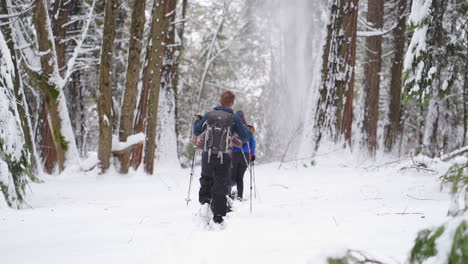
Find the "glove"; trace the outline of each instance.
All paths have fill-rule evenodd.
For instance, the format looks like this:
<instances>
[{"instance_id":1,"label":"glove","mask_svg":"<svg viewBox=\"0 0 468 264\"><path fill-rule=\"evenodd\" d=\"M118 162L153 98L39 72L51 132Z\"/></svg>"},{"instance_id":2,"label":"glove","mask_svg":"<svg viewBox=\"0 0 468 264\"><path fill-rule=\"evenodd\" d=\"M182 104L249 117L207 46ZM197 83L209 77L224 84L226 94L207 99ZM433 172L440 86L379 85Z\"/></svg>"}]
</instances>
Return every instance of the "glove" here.
<instances>
[{"instance_id":1,"label":"glove","mask_svg":"<svg viewBox=\"0 0 468 264\"><path fill-rule=\"evenodd\" d=\"M204 117L200 115L195 115L195 120L200 120Z\"/></svg>"},{"instance_id":2,"label":"glove","mask_svg":"<svg viewBox=\"0 0 468 264\"><path fill-rule=\"evenodd\" d=\"M251 157L251 161L255 161L256 157L255 159L256 156L254 155L252 156Z\"/></svg>"},{"instance_id":3,"label":"glove","mask_svg":"<svg viewBox=\"0 0 468 264\"><path fill-rule=\"evenodd\" d=\"M250 125L247 126L249 130L253 135L255 132L255 130L254 126Z\"/></svg>"}]
</instances>

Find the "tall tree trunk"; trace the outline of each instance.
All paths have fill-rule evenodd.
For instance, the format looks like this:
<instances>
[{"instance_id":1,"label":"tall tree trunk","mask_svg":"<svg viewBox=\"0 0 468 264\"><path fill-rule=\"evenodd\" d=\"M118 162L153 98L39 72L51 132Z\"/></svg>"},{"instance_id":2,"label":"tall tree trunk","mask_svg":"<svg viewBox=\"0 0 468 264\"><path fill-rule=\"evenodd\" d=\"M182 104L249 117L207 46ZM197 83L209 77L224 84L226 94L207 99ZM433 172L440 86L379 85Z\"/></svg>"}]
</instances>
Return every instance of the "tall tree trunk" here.
<instances>
[{"instance_id":1,"label":"tall tree trunk","mask_svg":"<svg viewBox=\"0 0 468 264\"><path fill-rule=\"evenodd\" d=\"M113 123L112 100L112 82L111 78L112 74L112 62L115 34L116 14L119 0L107 0L105 9L104 26L104 33L100 59L99 80L98 112L99 116L99 138L98 157L100 164L101 172L105 172L110 167L110 161L112 142L112 129Z\"/></svg>"},{"instance_id":2,"label":"tall tree trunk","mask_svg":"<svg viewBox=\"0 0 468 264\"><path fill-rule=\"evenodd\" d=\"M369 152L374 156L377 145L377 136L378 114L380 83L381 62L382 50L382 36L371 36L366 39L367 52L366 63L364 69L364 75L365 108L364 115L363 124L365 139ZM367 22L378 30L382 30L383 26L384 4L384 0L373 0L368 2Z\"/></svg>"},{"instance_id":3,"label":"tall tree trunk","mask_svg":"<svg viewBox=\"0 0 468 264\"><path fill-rule=\"evenodd\" d=\"M179 43L176 43L177 46L174 58L173 69L174 78L173 79L173 84L175 96L175 119L178 120L178 93L179 73L179 69L180 59L182 55L184 44L184 40L183 40L185 28L185 23L186 15L188 0L182 0L182 6L180 12L180 16L178 13L175 19L180 21L176 25L175 33L178 37ZM177 121L176 123L176 137L177 139L180 132L179 126ZM178 153L179 155L179 150Z\"/></svg>"},{"instance_id":4,"label":"tall tree trunk","mask_svg":"<svg viewBox=\"0 0 468 264\"><path fill-rule=\"evenodd\" d=\"M149 95L150 85L152 74L155 70L155 65L153 62L152 50L153 44L152 40L154 33L155 27L151 22L150 32L146 49L145 56L142 80L142 89L140 95L137 111L135 119L135 123L133 128L135 134L138 133L144 132L146 128L148 108L148 99ZM137 169L140 165L142 160L143 150L143 146L139 145L133 150L131 160L131 164L134 169ZM152 11L152 16L155 15L153 6Z\"/></svg>"},{"instance_id":5,"label":"tall tree trunk","mask_svg":"<svg viewBox=\"0 0 468 264\"><path fill-rule=\"evenodd\" d=\"M188 0L182 0L181 14L179 15L177 20L179 20L178 24L175 25L175 30L174 34L178 36L178 41L179 39L180 43L173 43L177 45L175 49L176 53L174 57L173 68L172 72L174 73L174 77L173 82L174 91L177 93L178 80L179 80L178 76L179 66L181 54L183 50L183 40L185 28L185 21L186 17L187 5Z\"/></svg>"},{"instance_id":6,"label":"tall tree trunk","mask_svg":"<svg viewBox=\"0 0 468 264\"><path fill-rule=\"evenodd\" d=\"M168 0L168 9L166 10L167 28L167 33L165 37L165 50L163 60L163 65L161 81L160 95L161 101L159 104L157 126L156 132L158 135L157 144L159 149L158 153L164 153L163 157L158 155L157 159L162 162L172 162L178 158L177 153L176 120L175 111L176 107L175 103L176 99L176 89L174 85L175 72L176 68L174 67L175 59L175 53L176 47L175 38L176 0Z\"/></svg>"},{"instance_id":7,"label":"tall tree trunk","mask_svg":"<svg viewBox=\"0 0 468 264\"><path fill-rule=\"evenodd\" d=\"M424 61L427 67L438 69L431 78L430 86L431 90L430 91L432 96L426 118L426 128L424 134L424 145L426 149L426 154L431 157L434 157L439 154L439 145L438 138L439 126L441 98L445 97L445 92L441 87L442 83L441 74L441 69L443 66L443 52L445 33L443 26L443 19L447 6L447 0L434 0L431 5L432 15L432 20L427 32L427 44L430 49L427 60Z\"/></svg>"},{"instance_id":8,"label":"tall tree trunk","mask_svg":"<svg viewBox=\"0 0 468 264\"><path fill-rule=\"evenodd\" d=\"M341 1L333 0L330 6L332 18L327 27L327 41L324 48L322 71L322 81L319 98L314 129L316 134L315 143L315 149L318 149L320 141L325 129L333 141L337 142L343 134L345 139L350 144L352 123L352 111L354 87L354 70L356 54L356 36L357 28L358 0L351 0Z\"/></svg>"},{"instance_id":9,"label":"tall tree trunk","mask_svg":"<svg viewBox=\"0 0 468 264\"><path fill-rule=\"evenodd\" d=\"M67 29L65 25L69 21L70 13L70 8L72 1L58 0L53 3L53 13L51 23L52 21L52 29L53 31L59 71L62 77L64 73L66 61L66 55L67 43L64 41L67 37Z\"/></svg>"},{"instance_id":10,"label":"tall tree trunk","mask_svg":"<svg viewBox=\"0 0 468 264\"><path fill-rule=\"evenodd\" d=\"M80 10L83 8L80 0L58 0L53 3L52 27L55 39L55 45L57 53L57 60L60 74L64 79L66 70L66 63L73 54L71 54L76 46L76 42L68 40L71 36L75 36L76 32L80 32L83 26L81 22L68 23L71 17L80 14ZM70 119L79 152L83 156L83 144L85 131L84 124L84 110L82 89L81 80L81 74L80 69L72 73L70 80L66 80L65 93L67 96L67 104L69 108Z\"/></svg>"},{"instance_id":11,"label":"tall tree trunk","mask_svg":"<svg viewBox=\"0 0 468 264\"><path fill-rule=\"evenodd\" d=\"M149 98L148 104L149 110L146 131L145 154L144 160L145 170L148 174L153 174L154 168L154 161L156 146L156 129L159 98L159 93L161 82L163 58L165 50L164 42L168 26L168 20L166 16L167 10L169 10L170 2L169 0L154 0L152 27L154 26L152 38L152 43L153 43L151 52L152 60L155 65L155 69L151 74L149 86Z\"/></svg>"},{"instance_id":12,"label":"tall tree trunk","mask_svg":"<svg viewBox=\"0 0 468 264\"><path fill-rule=\"evenodd\" d=\"M123 96L123 103L121 109L120 121L119 138L120 142L126 142L127 137L131 135L133 131L134 111L136 104L136 100L140 69L140 59L142 47L143 34L145 21L145 16L143 15L145 11L145 0L134 1L132 13L132 19L130 31L130 41L127 70L124 95ZM130 152L125 152L119 155L120 165L120 173L128 173L128 169L130 165Z\"/></svg>"},{"instance_id":13,"label":"tall tree trunk","mask_svg":"<svg viewBox=\"0 0 468 264\"><path fill-rule=\"evenodd\" d=\"M406 39L405 35L406 29L406 17L405 12L407 8L407 0L395 0L398 2L397 13L398 24L393 33L394 51L394 56L392 62L391 71L390 94L390 99L388 115L388 123L385 128L385 132L384 139L386 152L391 152L397 140L397 137L400 130L401 114L401 100L402 80L403 62L405 50Z\"/></svg>"},{"instance_id":14,"label":"tall tree trunk","mask_svg":"<svg viewBox=\"0 0 468 264\"><path fill-rule=\"evenodd\" d=\"M7 23L0 27L1 30L7 43L8 48L12 57L12 59L14 70L14 78L13 82L14 88L14 93L16 98L19 117L20 120L26 146L30 153L31 153L29 162L31 165L33 172L36 168L37 164L34 153L36 152L33 142L30 124L29 114L27 108L28 107L24 93L20 74L19 70L18 57L14 48L14 43L12 37L12 32L9 24ZM8 14L8 12L6 0L0 0L0 14Z\"/></svg>"},{"instance_id":15,"label":"tall tree trunk","mask_svg":"<svg viewBox=\"0 0 468 264\"><path fill-rule=\"evenodd\" d=\"M464 81L463 92L463 99L464 97L463 104L463 139L462 144L464 147L467 143L468 144L467 140L468 126L468 60L466 60L465 67Z\"/></svg>"},{"instance_id":16,"label":"tall tree trunk","mask_svg":"<svg viewBox=\"0 0 468 264\"><path fill-rule=\"evenodd\" d=\"M41 73L35 72L28 68L28 66L25 67L28 72L33 78L33 79L44 95L44 99L47 112L47 120L53 140L55 149L57 156L57 161L60 173L65 167L65 154L68 148L69 141L68 143L62 133L62 120L60 114L60 95L61 89L58 87L55 79L59 76L53 76L58 74L58 69L54 44L50 41L52 33L49 28L50 24L47 7L45 1L46 0L36 0L33 13L33 21L36 31L41 64Z\"/></svg>"}]
</instances>

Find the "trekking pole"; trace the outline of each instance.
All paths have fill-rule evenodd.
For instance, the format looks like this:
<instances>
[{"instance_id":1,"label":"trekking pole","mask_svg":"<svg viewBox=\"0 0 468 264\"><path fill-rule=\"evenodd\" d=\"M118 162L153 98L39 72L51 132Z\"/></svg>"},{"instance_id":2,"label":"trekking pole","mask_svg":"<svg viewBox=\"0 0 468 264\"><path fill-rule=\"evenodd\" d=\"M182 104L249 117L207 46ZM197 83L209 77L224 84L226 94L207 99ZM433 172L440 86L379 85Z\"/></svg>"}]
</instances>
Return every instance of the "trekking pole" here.
<instances>
[{"instance_id":1,"label":"trekking pole","mask_svg":"<svg viewBox=\"0 0 468 264\"><path fill-rule=\"evenodd\" d=\"M196 154L196 148L194 147L193 155L192 160L190 176L189 183L187 198L185 200L188 207L188 203L192 200L190 198L191 186L194 173L194 162Z\"/></svg>"},{"instance_id":2,"label":"trekking pole","mask_svg":"<svg viewBox=\"0 0 468 264\"><path fill-rule=\"evenodd\" d=\"M197 146L196 148L198 137L195 137L195 141L193 147L193 151L191 169L189 183L188 192L187 196L185 200L188 207L188 203L191 201L190 197L191 187L194 171L194 164L196 153ZM192 137L191 142L192 140L194 135L193 134L193 127L192 125L191 132Z\"/></svg>"},{"instance_id":3,"label":"trekking pole","mask_svg":"<svg viewBox=\"0 0 468 264\"><path fill-rule=\"evenodd\" d=\"M257 188L255 179L254 166L254 161L251 161L251 163L249 163L249 169L251 170L251 174L253 174L253 180L254 194L254 198L257 199ZM251 152L250 144L248 142L247 145L249 149L249 155Z\"/></svg>"},{"instance_id":4,"label":"trekking pole","mask_svg":"<svg viewBox=\"0 0 468 264\"><path fill-rule=\"evenodd\" d=\"M252 190L253 188L252 183L253 179L252 175L252 171L249 167L250 175L250 213L252 213Z\"/></svg>"},{"instance_id":5,"label":"trekking pole","mask_svg":"<svg viewBox=\"0 0 468 264\"><path fill-rule=\"evenodd\" d=\"M248 166L250 174L250 213L252 213L252 188L253 190L252 181L253 181L252 178L252 172L250 164L250 162L248 162L246 157L243 151L241 151L242 154L244 158L244 162L245 161L247 166Z\"/></svg>"},{"instance_id":6,"label":"trekking pole","mask_svg":"<svg viewBox=\"0 0 468 264\"><path fill-rule=\"evenodd\" d=\"M254 195L254 198L257 199L257 189L255 177L255 172L254 167L255 169L254 163L255 165L254 161L252 161L251 166L252 173L253 177Z\"/></svg>"}]
</instances>

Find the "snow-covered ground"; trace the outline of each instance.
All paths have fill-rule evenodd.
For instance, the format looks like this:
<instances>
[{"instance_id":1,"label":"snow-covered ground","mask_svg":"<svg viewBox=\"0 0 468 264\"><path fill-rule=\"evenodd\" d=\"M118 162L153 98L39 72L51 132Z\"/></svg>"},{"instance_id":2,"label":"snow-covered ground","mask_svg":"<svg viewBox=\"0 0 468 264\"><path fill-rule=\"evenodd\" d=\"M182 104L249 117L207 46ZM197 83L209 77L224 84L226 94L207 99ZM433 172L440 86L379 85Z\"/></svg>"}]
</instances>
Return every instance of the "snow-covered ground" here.
<instances>
[{"instance_id":1,"label":"snow-covered ground","mask_svg":"<svg viewBox=\"0 0 468 264\"><path fill-rule=\"evenodd\" d=\"M257 165L255 169L257 190L257 199L253 199L253 214L249 213L249 201L235 204L235 211L228 216L226 229L207 230L196 215L199 208L197 197L199 168L197 168L189 207L184 201L187 190L189 171L171 168L158 170L152 178L138 172L131 176L121 176L116 173L98 177L95 172L45 177L45 184L31 184L30 209L20 210L0 209L0 249L1 263L48 263L114 263L225 263L322 263L326 256L339 254L348 248L362 250L372 256L390 263L404 263L418 230L440 224L445 220L449 202L448 193L440 191L438 176L434 173L412 169L398 170L410 161L375 167L391 160L379 161L374 164L343 154L336 154L317 157L317 166L305 168L302 164L290 163L278 170L278 164ZM248 174L246 174L246 186L248 198Z\"/></svg>"}]
</instances>

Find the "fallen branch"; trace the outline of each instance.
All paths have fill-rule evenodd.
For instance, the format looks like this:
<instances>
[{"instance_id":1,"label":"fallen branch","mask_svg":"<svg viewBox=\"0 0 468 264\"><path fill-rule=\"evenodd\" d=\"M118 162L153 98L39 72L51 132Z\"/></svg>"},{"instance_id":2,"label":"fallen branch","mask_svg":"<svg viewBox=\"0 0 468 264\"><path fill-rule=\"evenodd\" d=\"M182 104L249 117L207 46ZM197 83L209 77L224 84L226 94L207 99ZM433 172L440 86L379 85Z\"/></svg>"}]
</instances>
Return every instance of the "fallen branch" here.
<instances>
[{"instance_id":1,"label":"fallen branch","mask_svg":"<svg viewBox=\"0 0 468 264\"><path fill-rule=\"evenodd\" d=\"M437 172L431 169L421 167L417 166L406 166L404 167L403 167L399 170L412 169L416 169L419 173L420 171L418 170L429 171L427 172L437 173Z\"/></svg>"},{"instance_id":2,"label":"fallen branch","mask_svg":"<svg viewBox=\"0 0 468 264\"><path fill-rule=\"evenodd\" d=\"M270 186L276 186L281 187L285 189L289 189L290 188L284 185L278 184L273 184Z\"/></svg>"},{"instance_id":3,"label":"fallen branch","mask_svg":"<svg viewBox=\"0 0 468 264\"><path fill-rule=\"evenodd\" d=\"M390 215L394 214L392 215L402 215L400 216L407 215L424 215L424 213L416 212L403 212L401 213L386 213L376 214L379 216Z\"/></svg>"},{"instance_id":4,"label":"fallen branch","mask_svg":"<svg viewBox=\"0 0 468 264\"><path fill-rule=\"evenodd\" d=\"M407 197L417 200L425 200L438 201L434 199L419 198L414 197L408 194L405 196L409 196Z\"/></svg>"},{"instance_id":5,"label":"fallen branch","mask_svg":"<svg viewBox=\"0 0 468 264\"><path fill-rule=\"evenodd\" d=\"M449 159L453 159L454 157L462 155L468 152L468 146L465 146L452 152L444 155L441 158L441 160L445 162L451 160Z\"/></svg>"},{"instance_id":6,"label":"fallen branch","mask_svg":"<svg viewBox=\"0 0 468 264\"><path fill-rule=\"evenodd\" d=\"M387 162L377 166L370 166L365 169L375 170L381 167L382 167L392 164L396 163L400 163L402 160L402 159L398 159L398 160Z\"/></svg>"}]
</instances>

